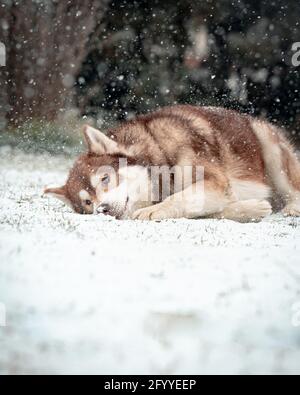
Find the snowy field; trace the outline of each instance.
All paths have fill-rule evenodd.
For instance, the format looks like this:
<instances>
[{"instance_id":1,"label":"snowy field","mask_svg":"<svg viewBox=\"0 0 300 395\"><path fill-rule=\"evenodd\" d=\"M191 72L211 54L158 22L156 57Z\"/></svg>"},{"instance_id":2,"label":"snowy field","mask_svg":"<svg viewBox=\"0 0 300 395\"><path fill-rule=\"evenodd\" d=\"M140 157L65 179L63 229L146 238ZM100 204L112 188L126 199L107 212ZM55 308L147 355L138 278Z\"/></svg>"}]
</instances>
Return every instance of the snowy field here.
<instances>
[{"instance_id":1,"label":"snowy field","mask_svg":"<svg viewBox=\"0 0 300 395\"><path fill-rule=\"evenodd\" d=\"M107 218L75 215L58 202L41 197L44 185L63 183L71 162L63 158L26 155L3 147L0 152L0 374L56 373L135 374L269 374L300 373L300 220L288 219L275 215L259 224L239 224L228 221L206 220L193 221L183 220L158 223L122 222Z\"/></svg>"}]
</instances>

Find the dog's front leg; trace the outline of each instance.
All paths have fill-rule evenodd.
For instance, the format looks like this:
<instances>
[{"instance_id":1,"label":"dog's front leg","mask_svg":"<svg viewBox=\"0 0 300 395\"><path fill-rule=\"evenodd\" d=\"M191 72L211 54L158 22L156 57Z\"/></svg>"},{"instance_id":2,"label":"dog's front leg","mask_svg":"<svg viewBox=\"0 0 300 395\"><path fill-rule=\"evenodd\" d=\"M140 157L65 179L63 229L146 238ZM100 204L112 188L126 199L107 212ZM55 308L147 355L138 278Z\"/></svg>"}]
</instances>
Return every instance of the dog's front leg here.
<instances>
[{"instance_id":1,"label":"dog's front leg","mask_svg":"<svg viewBox=\"0 0 300 395\"><path fill-rule=\"evenodd\" d=\"M144 220L158 220L171 219L186 218L190 219L203 217L222 212L230 201L230 197L226 193L226 188L222 189L218 188L214 183L208 181L208 182L193 185L182 191L169 197L161 203L136 211L133 216L133 219Z\"/></svg>"},{"instance_id":2,"label":"dog's front leg","mask_svg":"<svg viewBox=\"0 0 300 395\"><path fill-rule=\"evenodd\" d=\"M158 220L171 219L184 218L184 212L182 204L174 204L174 202L170 202L164 201L164 202L145 208L136 211L133 215L133 220Z\"/></svg>"}]
</instances>

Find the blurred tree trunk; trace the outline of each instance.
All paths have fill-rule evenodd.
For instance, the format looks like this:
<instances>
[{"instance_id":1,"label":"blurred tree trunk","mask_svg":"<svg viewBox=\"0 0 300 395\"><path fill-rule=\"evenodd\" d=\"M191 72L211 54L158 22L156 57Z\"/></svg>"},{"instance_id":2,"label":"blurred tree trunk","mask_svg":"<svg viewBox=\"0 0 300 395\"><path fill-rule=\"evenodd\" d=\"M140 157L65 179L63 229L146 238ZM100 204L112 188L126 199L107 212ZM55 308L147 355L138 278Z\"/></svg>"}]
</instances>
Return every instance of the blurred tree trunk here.
<instances>
[{"instance_id":1,"label":"blurred tree trunk","mask_svg":"<svg viewBox=\"0 0 300 395\"><path fill-rule=\"evenodd\" d=\"M0 77L2 96L6 95L8 102L7 120L11 124L18 125L30 119L37 118L51 121L57 118L60 112L72 105L74 95L73 90L78 73L88 52L88 41L103 17L108 0L59 0L37 2L33 0L5 0L0 8L0 41L6 45L7 53L7 66L0 70L2 76Z\"/></svg>"}]
</instances>

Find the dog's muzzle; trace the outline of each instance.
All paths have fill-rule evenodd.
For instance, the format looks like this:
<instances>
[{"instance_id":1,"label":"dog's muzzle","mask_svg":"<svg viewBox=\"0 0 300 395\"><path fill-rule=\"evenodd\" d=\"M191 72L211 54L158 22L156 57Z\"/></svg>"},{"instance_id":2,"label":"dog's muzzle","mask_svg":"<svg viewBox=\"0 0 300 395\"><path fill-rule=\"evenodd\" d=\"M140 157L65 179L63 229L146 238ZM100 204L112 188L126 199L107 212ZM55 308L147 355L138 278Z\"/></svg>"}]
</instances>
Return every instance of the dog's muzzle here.
<instances>
[{"instance_id":1,"label":"dog's muzzle","mask_svg":"<svg viewBox=\"0 0 300 395\"><path fill-rule=\"evenodd\" d=\"M106 204L102 204L96 209L98 210L96 210L98 214L111 215L111 209L110 205L105 203Z\"/></svg>"}]
</instances>

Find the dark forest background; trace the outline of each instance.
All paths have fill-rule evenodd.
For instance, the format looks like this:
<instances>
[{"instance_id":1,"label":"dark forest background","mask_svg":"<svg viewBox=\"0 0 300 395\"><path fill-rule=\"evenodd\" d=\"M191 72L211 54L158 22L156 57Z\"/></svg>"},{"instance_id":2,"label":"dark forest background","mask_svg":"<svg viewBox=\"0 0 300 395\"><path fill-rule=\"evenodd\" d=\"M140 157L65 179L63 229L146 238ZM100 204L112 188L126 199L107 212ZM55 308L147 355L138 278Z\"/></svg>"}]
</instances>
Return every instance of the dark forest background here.
<instances>
[{"instance_id":1,"label":"dark forest background","mask_svg":"<svg viewBox=\"0 0 300 395\"><path fill-rule=\"evenodd\" d=\"M300 139L300 68L292 65L292 44L300 41L300 2L296 0L257 1L251 0L207 0L203 1L187 0L121 0L117 1L101 0L70 1L40 0L1 0L0 11L0 39L7 47L7 66L0 69L0 144L15 136L31 143L33 135L36 143L53 139L64 146L72 141L81 122L95 122L99 128L107 128L116 122L159 107L176 103L189 103L203 105L219 105L266 117L285 126L294 140Z\"/></svg>"}]
</instances>

